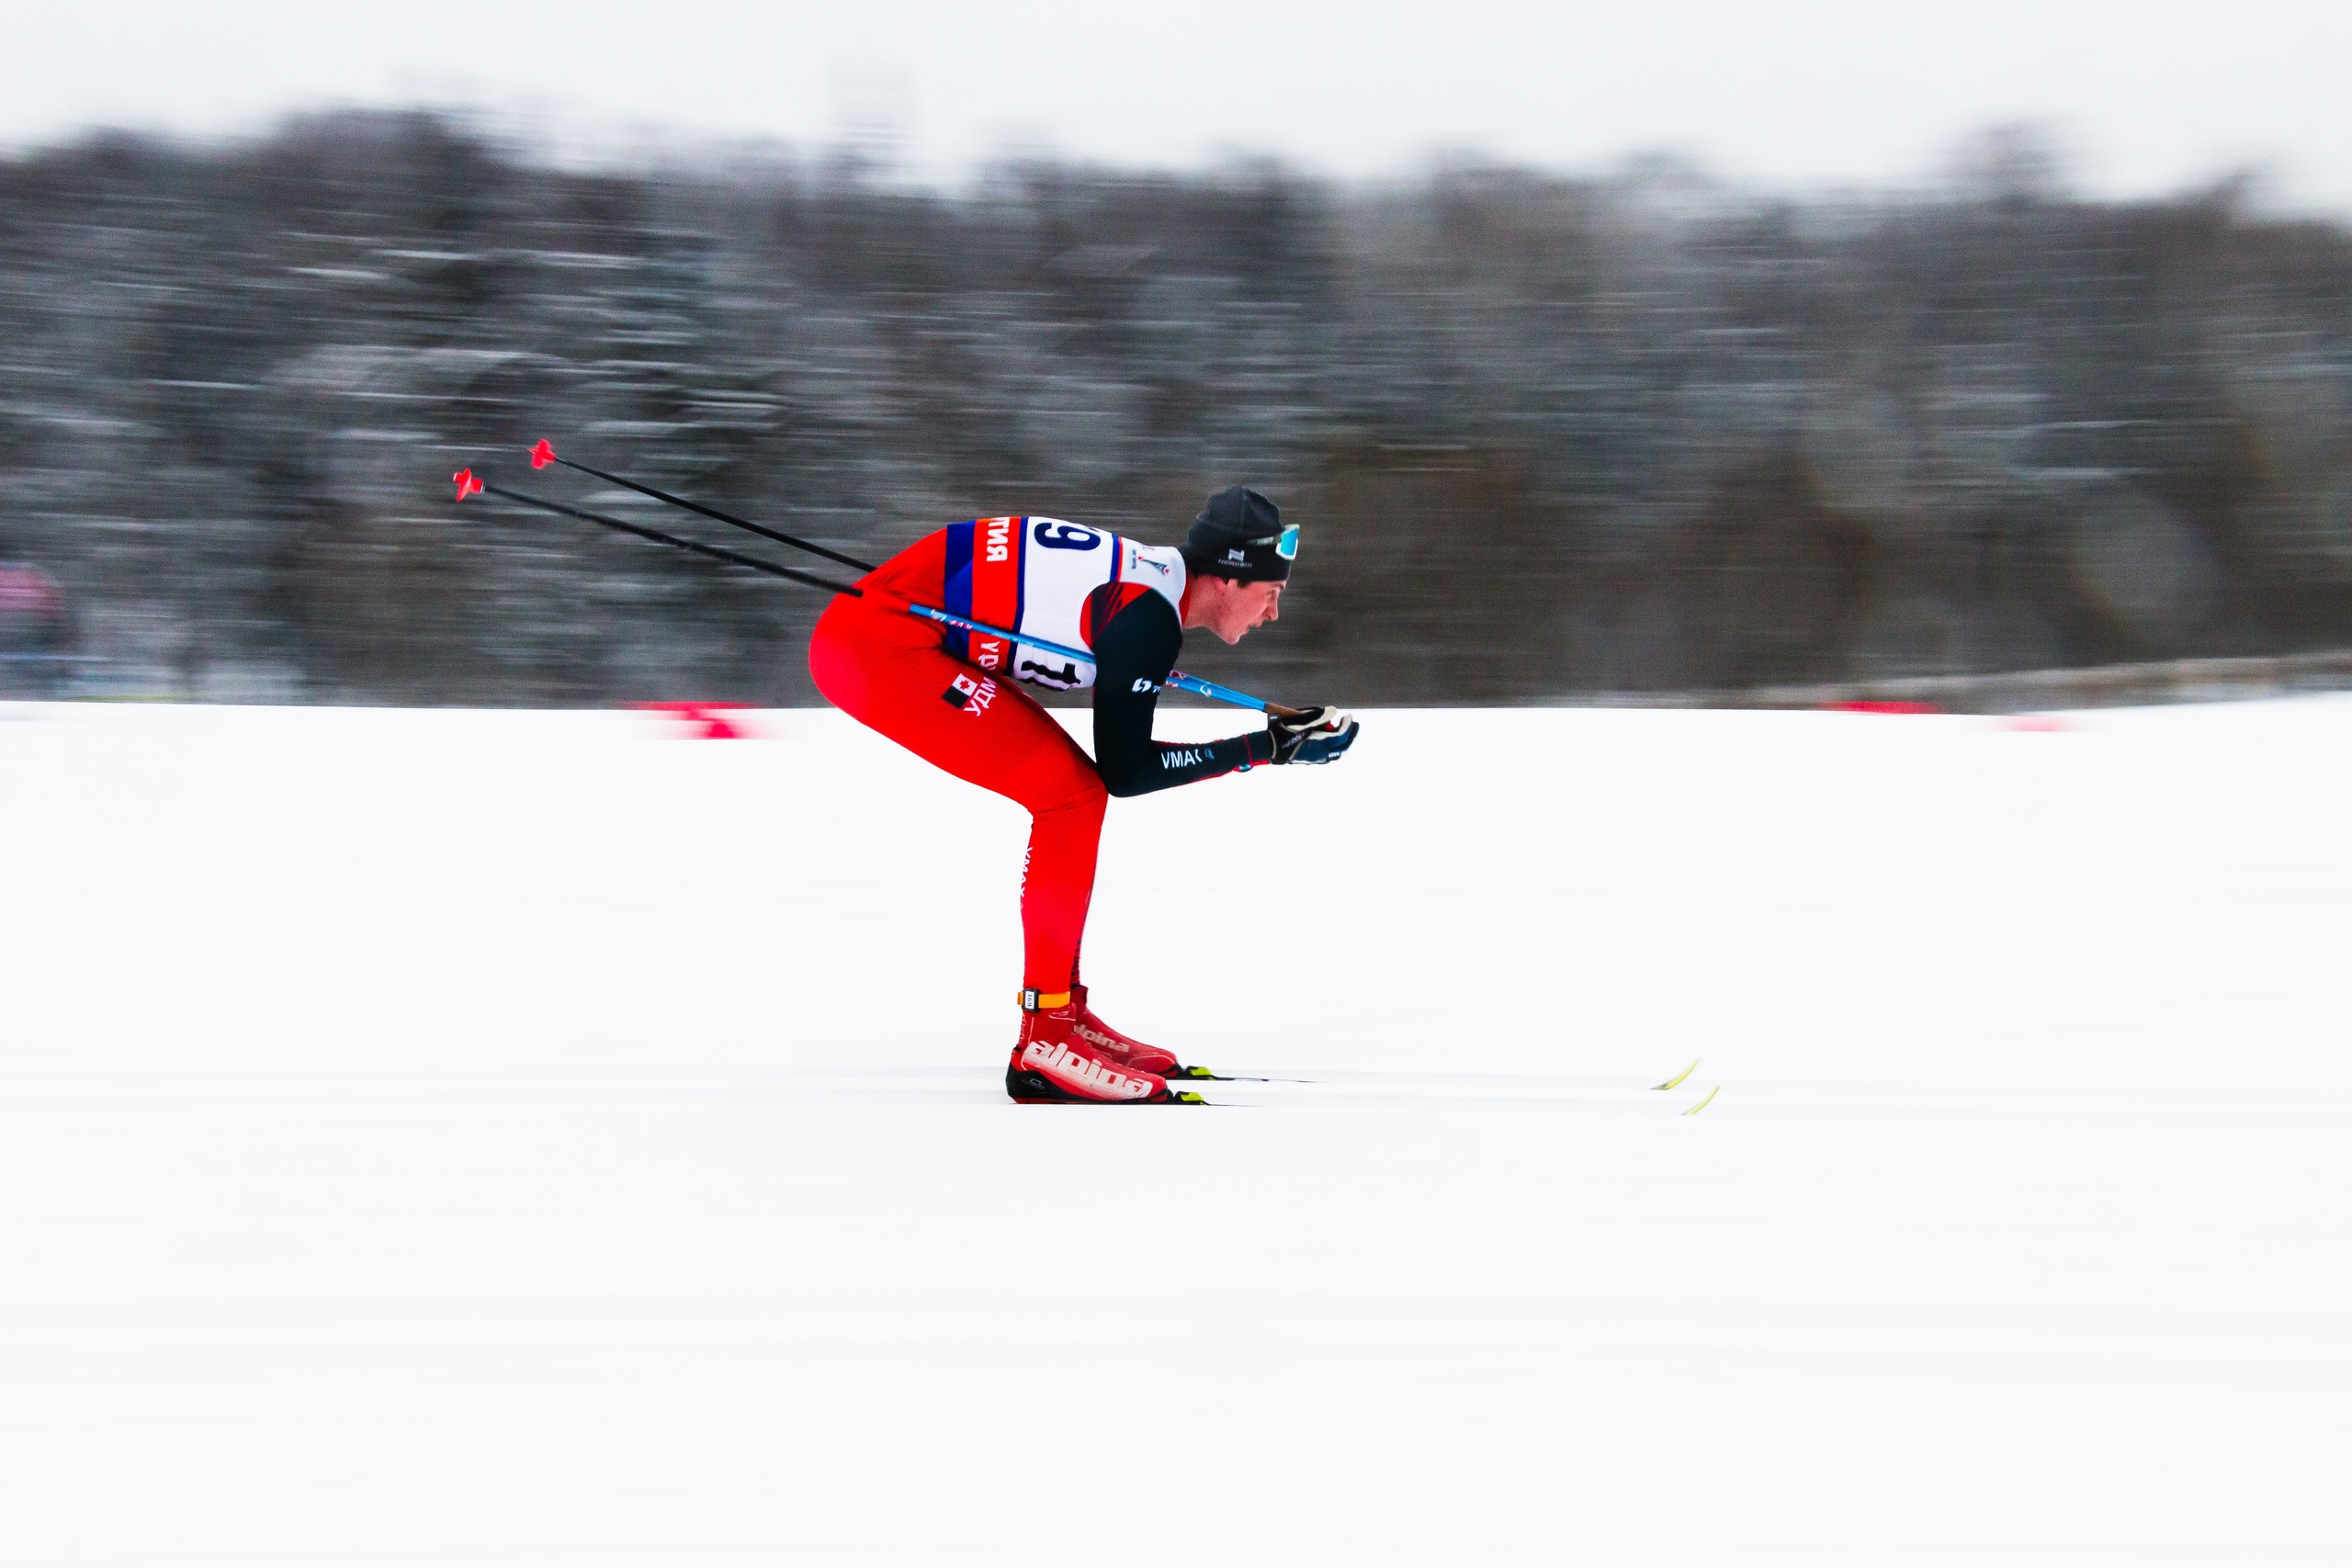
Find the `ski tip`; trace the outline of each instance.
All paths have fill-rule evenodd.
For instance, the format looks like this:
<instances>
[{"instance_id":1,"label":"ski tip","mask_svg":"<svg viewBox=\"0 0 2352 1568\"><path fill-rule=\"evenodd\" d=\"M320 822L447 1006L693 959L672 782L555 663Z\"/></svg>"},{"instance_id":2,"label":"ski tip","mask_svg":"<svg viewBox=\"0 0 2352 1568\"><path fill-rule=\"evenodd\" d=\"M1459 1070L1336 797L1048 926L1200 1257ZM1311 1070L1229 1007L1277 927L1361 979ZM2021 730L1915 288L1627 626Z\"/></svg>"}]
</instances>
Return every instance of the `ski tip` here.
<instances>
[{"instance_id":1,"label":"ski tip","mask_svg":"<svg viewBox=\"0 0 2352 1568\"><path fill-rule=\"evenodd\" d=\"M559 460L549 440L542 437L528 452L533 469L542 469Z\"/></svg>"},{"instance_id":2,"label":"ski tip","mask_svg":"<svg viewBox=\"0 0 2352 1568\"><path fill-rule=\"evenodd\" d=\"M460 469L451 477L457 490L455 501L460 502L471 495L482 493L483 484L469 468Z\"/></svg>"},{"instance_id":3,"label":"ski tip","mask_svg":"<svg viewBox=\"0 0 2352 1568\"><path fill-rule=\"evenodd\" d=\"M1680 1072L1664 1082L1652 1086L1654 1090L1669 1090L1679 1086L1689 1077L1700 1062L1700 1057L1695 1059Z\"/></svg>"},{"instance_id":4,"label":"ski tip","mask_svg":"<svg viewBox=\"0 0 2352 1568\"><path fill-rule=\"evenodd\" d=\"M1694 1115L1710 1104L1720 1091L1720 1083L1707 1092L1704 1097L1682 1112L1683 1117Z\"/></svg>"}]
</instances>

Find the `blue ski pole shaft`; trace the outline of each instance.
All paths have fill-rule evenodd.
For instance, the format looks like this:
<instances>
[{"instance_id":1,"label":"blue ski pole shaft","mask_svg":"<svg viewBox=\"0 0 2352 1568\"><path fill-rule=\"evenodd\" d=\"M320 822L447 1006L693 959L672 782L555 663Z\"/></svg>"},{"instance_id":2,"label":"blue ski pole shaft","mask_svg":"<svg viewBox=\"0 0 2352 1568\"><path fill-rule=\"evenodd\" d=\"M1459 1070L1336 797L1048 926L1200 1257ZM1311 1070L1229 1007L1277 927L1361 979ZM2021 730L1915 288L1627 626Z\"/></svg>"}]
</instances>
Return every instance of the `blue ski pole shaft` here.
<instances>
[{"instance_id":1,"label":"blue ski pole shaft","mask_svg":"<svg viewBox=\"0 0 2352 1568\"><path fill-rule=\"evenodd\" d=\"M903 603L908 613L922 618L1031 648L1080 663L1093 663L1092 654L1028 636L1016 634L938 609L909 601ZM1214 700L1255 711L1284 715L1294 712L1245 693L1178 671L1171 671L1165 683Z\"/></svg>"},{"instance_id":2,"label":"blue ski pole shaft","mask_svg":"<svg viewBox=\"0 0 2352 1568\"><path fill-rule=\"evenodd\" d=\"M1295 711L1273 705L1262 699L1179 671L1171 671L1167 684L1217 701L1252 710L1272 714L1287 715Z\"/></svg>"}]
</instances>

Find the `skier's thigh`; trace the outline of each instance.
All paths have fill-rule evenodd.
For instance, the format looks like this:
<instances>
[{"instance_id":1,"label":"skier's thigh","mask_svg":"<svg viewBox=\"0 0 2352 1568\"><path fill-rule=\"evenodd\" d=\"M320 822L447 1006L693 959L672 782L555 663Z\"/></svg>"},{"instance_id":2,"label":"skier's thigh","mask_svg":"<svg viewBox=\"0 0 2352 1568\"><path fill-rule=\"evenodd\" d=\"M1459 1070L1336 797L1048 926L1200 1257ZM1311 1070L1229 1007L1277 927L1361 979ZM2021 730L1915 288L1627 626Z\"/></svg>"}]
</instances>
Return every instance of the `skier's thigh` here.
<instances>
[{"instance_id":1,"label":"skier's thigh","mask_svg":"<svg viewBox=\"0 0 2352 1568\"><path fill-rule=\"evenodd\" d=\"M934 647L922 649L891 649L863 659L855 649L828 649L838 658L843 652L859 666L854 682L820 682L829 695L854 716L950 773L1037 810L1059 803L1071 794L1101 789L1099 778L1082 750L1041 706L1010 682L986 673ZM856 688L835 696L833 685Z\"/></svg>"}]
</instances>

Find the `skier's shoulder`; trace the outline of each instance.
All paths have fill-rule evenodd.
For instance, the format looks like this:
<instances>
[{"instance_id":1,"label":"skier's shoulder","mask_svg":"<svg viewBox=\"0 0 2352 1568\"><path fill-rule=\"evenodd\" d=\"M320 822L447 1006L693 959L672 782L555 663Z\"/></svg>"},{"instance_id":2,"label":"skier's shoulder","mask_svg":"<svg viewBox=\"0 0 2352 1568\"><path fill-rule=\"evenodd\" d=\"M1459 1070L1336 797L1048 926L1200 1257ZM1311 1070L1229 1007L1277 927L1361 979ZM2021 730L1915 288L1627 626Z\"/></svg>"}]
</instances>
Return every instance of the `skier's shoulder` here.
<instances>
[{"instance_id":1,"label":"skier's shoulder","mask_svg":"<svg viewBox=\"0 0 2352 1568\"><path fill-rule=\"evenodd\" d=\"M1183 637L1174 605L1149 583L1129 580L1106 582L1090 592L1081 616L1081 628L1087 643L1100 654L1116 649L1136 651L1155 650L1163 643L1171 660Z\"/></svg>"}]
</instances>

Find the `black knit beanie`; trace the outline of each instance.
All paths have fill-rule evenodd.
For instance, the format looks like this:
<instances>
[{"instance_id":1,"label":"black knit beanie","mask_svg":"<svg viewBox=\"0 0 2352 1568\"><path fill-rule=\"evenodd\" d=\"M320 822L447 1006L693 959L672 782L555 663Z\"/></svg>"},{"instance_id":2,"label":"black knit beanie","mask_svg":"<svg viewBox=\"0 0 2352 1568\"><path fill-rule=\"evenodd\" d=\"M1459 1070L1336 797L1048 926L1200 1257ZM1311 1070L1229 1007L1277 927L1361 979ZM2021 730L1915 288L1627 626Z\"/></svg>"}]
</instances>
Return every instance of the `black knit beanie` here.
<instances>
[{"instance_id":1,"label":"black knit beanie","mask_svg":"<svg viewBox=\"0 0 2352 1568\"><path fill-rule=\"evenodd\" d=\"M1257 492L1237 484L1215 493L1193 521L1181 549L1190 572L1220 576L1242 582L1288 580L1296 549L1296 527L1283 528L1277 505Z\"/></svg>"}]
</instances>

